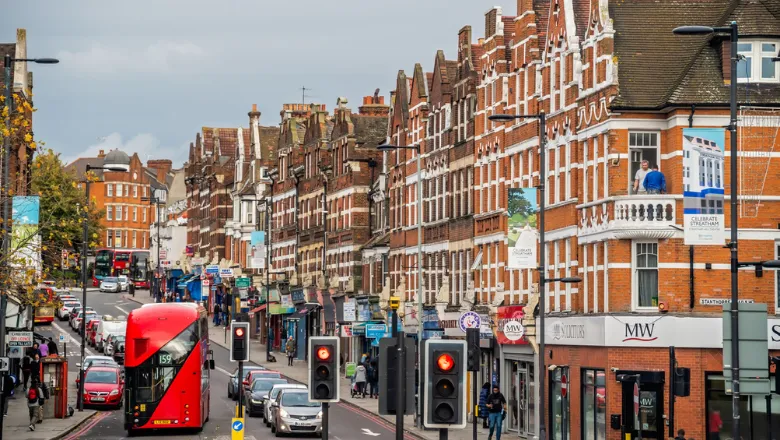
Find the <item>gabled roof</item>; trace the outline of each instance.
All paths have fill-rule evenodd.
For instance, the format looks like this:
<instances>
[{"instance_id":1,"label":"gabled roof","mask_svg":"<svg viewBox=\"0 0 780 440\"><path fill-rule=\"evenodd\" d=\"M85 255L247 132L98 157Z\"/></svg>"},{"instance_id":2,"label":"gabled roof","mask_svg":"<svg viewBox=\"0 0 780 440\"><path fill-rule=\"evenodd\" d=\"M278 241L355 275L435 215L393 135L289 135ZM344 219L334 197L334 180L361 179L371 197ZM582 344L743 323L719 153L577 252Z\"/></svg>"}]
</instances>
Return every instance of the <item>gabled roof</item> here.
<instances>
[{"instance_id":1,"label":"gabled roof","mask_svg":"<svg viewBox=\"0 0 780 440\"><path fill-rule=\"evenodd\" d=\"M236 157L238 142L238 128L222 128L202 127L204 152L211 152L216 154L217 140L219 144L219 155L234 158ZM244 130L244 139L245 145L249 145L249 129Z\"/></svg>"},{"instance_id":2,"label":"gabled roof","mask_svg":"<svg viewBox=\"0 0 780 440\"><path fill-rule=\"evenodd\" d=\"M78 158L71 163L65 166L65 171L75 173L77 181L85 181L86 167L88 165L92 167L100 167L104 165L104 158L100 157L89 157L87 158ZM90 171L100 180L102 180L103 174L102 170L99 169Z\"/></svg>"}]
</instances>

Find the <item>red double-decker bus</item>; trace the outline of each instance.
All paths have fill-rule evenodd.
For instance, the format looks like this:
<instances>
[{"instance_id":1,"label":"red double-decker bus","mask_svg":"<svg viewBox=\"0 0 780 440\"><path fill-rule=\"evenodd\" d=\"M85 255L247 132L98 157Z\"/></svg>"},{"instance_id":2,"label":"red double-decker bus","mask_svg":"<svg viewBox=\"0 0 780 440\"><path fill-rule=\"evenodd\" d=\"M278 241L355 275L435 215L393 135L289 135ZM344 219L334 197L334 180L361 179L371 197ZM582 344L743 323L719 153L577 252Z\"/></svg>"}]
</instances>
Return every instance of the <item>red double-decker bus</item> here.
<instances>
[{"instance_id":1,"label":"red double-decker bus","mask_svg":"<svg viewBox=\"0 0 780 440\"><path fill-rule=\"evenodd\" d=\"M125 428L130 436L144 430L182 428L201 430L209 416L210 396L210 370L214 368L213 356L209 348L207 312L203 307L194 303L157 303L145 305L132 311L128 316L125 343L125 374L126 380L125 403Z\"/></svg>"},{"instance_id":2,"label":"red double-decker bus","mask_svg":"<svg viewBox=\"0 0 780 440\"><path fill-rule=\"evenodd\" d=\"M119 249L105 248L101 248L96 251L93 280L93 287L99 286L101 280L106 277L125 275L134 284L136 288L144 288L148 289L150 285L149 276L149 260L150 254L148 250Z\"/></svg>"}]
</instances>

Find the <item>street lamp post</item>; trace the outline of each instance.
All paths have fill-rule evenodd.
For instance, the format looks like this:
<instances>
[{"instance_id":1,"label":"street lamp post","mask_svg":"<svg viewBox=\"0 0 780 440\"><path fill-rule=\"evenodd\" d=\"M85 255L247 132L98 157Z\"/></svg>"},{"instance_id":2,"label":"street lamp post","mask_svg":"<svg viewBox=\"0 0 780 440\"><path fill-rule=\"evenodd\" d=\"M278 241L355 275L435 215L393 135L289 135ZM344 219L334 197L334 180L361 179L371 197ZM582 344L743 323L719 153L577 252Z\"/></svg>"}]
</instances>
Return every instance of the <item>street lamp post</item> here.
<instances>
[{"instance_id":1,"label":"street lamp post","mask_svg":"<svg viewBox=\"0 0 780 440\"><path fill-rule=\"evenodd\" d=\"M79 411L83 411L83 403L85 364L84 366L86 341L85 340L86 313L87 303L87 264L89 212L90 200L89 190L90 186L89 171L94 170L102 170L116 172L127 172L125 168L116 167L90 166L88 163L85 170L85 196L86 202L84 211L82 243L82 276L83 280L82 287L82 309L83 318L80 324L81 342L81 349L79 369L79 393L77 399Z\"/></svg>"},{"instance_id":2,"label":"street lamp post","mask_svg":"<svg viewBox=\"0 0 780 440\"><path fill-rule=\"evenodd\" d=\"M10 138L11 122L11 117L13 110L13 102L11 74L14 62L33 62L39 64L57 64L59 60L52 58L43 58L31 59L21 58L17 59L8 54L4 58L4 86L5 106L7 110L5 118L5 125L10 134L3 139L3 147L2 194L3 198L2 215L3 227L2 250L5 261L2 267L8 277L9 273L9 253L11 237L10 220L10 212L11 202L9 198L10 187L9 176L10 172L11 142ZM7 306L8 285L2 287L0 294L0 337L4 338L6 331L5 321ZM4 437L2 428L4 414L0 411L0 440ZM6 356L5 343L0 343L0 357ZM5 393L0 393L0 406L5 407ZM1 373L0 378L0 385L4 382L5 373Z\"/></svg>"},{"instance_id":3,"label":"street lamp post","mask_svg":"<svg viewBox=\"0 0 780 440\"><path fill-rule=\"evenodd\" d=\"M422 211L423 207L422 200L422 179L421 157L422 151L420 145L406 146L383 144L376 147L381 151L390 151L398 149L413 149L416 153L416 171L417 193L417 273L418 277L417 282L417 318L418 322L417 341L417 364L419 369L422 364L421 360L422 356L423 324L422 320L423 312L423 291L422 287L423 277L422 236ZM420 398L418 399L416 412L418 420L422 420L421 414L422 388L421 383L419 389ZM401 341L401 348L405 346Z\"/></svg>"},{"instance_id":4,"label":"street lamp post","mask_svg":"<svg viewBox=\"0 0 780 440\"><path fill-rule=\"evenodd\" d=\"M735 342L732 346L731 356L732 388L732 438L739 438L740 427L740 390L739 369L740 363L739 356L740 348L738 343L739 337L738 295L738 270L739 266L738 257L738 166L737 159L738 151L737 128L738 122L737 113L738 105L737 98L738 76L737 68L739 60L738 51L738 41L739 37L737 21L732 21L729 26L716 27L700 26L682 26L674 29L673 33L679 35L708 35L714 33L725 33L729 35L730 41L730 123L728 127L730 134L730 185L731 189L730 198L730 241L727 246L730 250L731 294L731 301L730 306L732 337Z\"/></svg>"},{"instance_id":5,"label":"street lamp post","mask_svg":"<svg viewBox=\"0 0 780 440\"><path fill-rule=\"evenodd\" d=\"M539 191L539 221L538 225L539 233L539 264L537 268L539 279L539 327L536 331L539 348L538 352L539 392L540 440L547 440L547 433L545 419L546 414L545 409L546 392L545 390L547 373L545 365L545 320L547 296L546 289L546 284L551 282L578 283L582 280L577 277L568 277L547 279L546 275L545 258L545 211L546 207L545 188L547 174L546 163L546 146L547 142L546 129L546 114L543 110L537 114L527 115L519 115L497 114L488 117L491 121L508 122L518 119L539 119L539 174L540 178L538 187Z\"/></svg>"},{"instance_id":6,"label":"street lamp post","mask_svg":"<svg viewBox=\"0 0 780 440\"><path fill-rule=\"evenodd\" d=\"M160 254L161 244L161 238L160 227L161 222L160 205L164 202L155 191L155 193L149 197L142 197L141 200L155 205L156 215L155 217L156 221L156 239L157 245L156 254L155 286L158 288L155 290L160 290L159 287L162 283Z\"/></svg>"}]
</instances>

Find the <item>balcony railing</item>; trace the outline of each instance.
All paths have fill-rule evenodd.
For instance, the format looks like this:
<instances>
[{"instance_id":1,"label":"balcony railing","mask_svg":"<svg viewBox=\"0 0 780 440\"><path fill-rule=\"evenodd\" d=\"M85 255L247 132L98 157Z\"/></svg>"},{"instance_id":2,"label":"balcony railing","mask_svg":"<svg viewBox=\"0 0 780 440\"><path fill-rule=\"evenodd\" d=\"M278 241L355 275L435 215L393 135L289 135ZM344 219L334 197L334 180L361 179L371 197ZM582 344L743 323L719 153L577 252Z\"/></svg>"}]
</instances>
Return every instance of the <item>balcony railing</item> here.
<instances>
[{"instance_id":1,"label":"balcony railing","mask_svg":"<svg viewBox=\"0 0 780 440\"><path fill-rule=\"evenodd\" d=\"M585 243L602 240L606 238L627 239L643 238L654 239L671 238L679 227L675 228L677 221L677 214L676 197L672 195L645 195L614 196L596 203L579 206L581 216L578 234L581 243ZM601 207L596 212L591 209ZM612 202L611 207L607 202Z\"/></svg>"}]
</instances>

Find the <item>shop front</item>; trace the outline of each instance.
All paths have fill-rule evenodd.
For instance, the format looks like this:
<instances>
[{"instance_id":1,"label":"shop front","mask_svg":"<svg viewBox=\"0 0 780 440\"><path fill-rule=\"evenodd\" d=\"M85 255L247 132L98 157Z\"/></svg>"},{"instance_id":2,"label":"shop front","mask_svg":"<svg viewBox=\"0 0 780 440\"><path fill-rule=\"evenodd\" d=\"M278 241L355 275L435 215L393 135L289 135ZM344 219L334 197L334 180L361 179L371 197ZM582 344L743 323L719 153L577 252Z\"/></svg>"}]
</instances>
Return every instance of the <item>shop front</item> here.
<instances>
[{"instance_id":1,"label":"shop front","mask_svg":"<svg viewBox=\"0 0 780 440\"><path fill-rule=\"evenodd\" d=\"M494 369L495 373L491 377L500 378L499 386L507 401L507 416L503 425L504 431L525 438L531 438L537 434L538 421L537 404L537 372L535 366L535 357L533 348L529 342L522 326L524 305L498 307L495 339L499 347L500 361L499 368Z\"/></svg>"},{"instance_id":2,"label":"shop front","mask_svg":"<svg viewBox=\"0 0 780 440\"><path fill-rule=\"evenodd\" d=\"M722 354L722 320L718 317L702 317L612 315L608 316L548 317L546 325L546 346L545 354L548 370L548 423L551 439L623 440L640 438L647 439L671 438L677 429L684 429L688 438L712 438L711 433L718 433L722 439L729 437L732 424L731 395L726 393ZM742 438L771 439L780 426L780 395L744 395L741 402ZM670 398L670 382L674 376L669 367L673 362L677 368L690 368L690 395ZM773 339L772 327L780 328L780 319L769 319L768 340L771 357L780 354L780 338ZM636 405L639 410L638 417L634 415Z\"/></svg>"},{"instance_id":3,"label":"shop front","mask_svg":"<svg viewBox=\"0 0 780 440\"><path fill-rule=\"evenodd\" d=\"M271 304L270 312L271 316L271 322L273 342L272 346L275 351L283 351L285 342L289 334L296 334L290 332L289 317L296 310L293 304L289 294L279 294L280 302L277 304ZM273 296L274 289L271 290Z\"/></svg>"}]
</instances>

